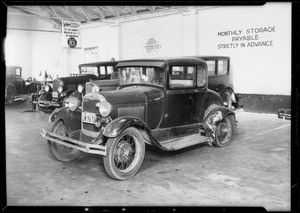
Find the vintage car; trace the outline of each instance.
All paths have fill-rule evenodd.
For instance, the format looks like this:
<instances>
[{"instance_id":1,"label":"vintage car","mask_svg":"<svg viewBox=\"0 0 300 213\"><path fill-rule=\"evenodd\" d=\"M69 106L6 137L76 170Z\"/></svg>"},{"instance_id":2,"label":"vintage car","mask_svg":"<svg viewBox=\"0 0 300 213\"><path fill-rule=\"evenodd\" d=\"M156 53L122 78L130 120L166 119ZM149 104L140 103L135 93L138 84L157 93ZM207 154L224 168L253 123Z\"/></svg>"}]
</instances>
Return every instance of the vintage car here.
<instances>
[{"instance_id":1,"label":"vintage car","mask_svg":"<svg viewBox=\"0 0 300 213\"><path fill-rule=\"evenodd\" d=\"M231 109L235 109L241 107L239 104L238 100L238 96L235 94L233 85L232 84L232 79L230 67L230 57L224 56L192 56L201 59L205 61L206 61L208 68L208 88L215 91L219 93L223 100L225 106Z\"/></svg>"},{"instance_id":2,"label":"vintage car","mask_svg":"<svg viewBox=\"0 0 300 213\"><path fill-rule=\"evenodd\" d=\"M29 95L37 93L40 90L41 86L40 82L36 81L30 77L26 80L25 81L22 77L22 68L19 66L7 66L6 68L6 72L5 93L5 100L6 104L11 104L15 101L19 100L23 100L27 99Z\"/></svg>"},{"instance_id":3,"label":"vintage car","mask_svg":"<svg viewBox=\"0 0 300 213\"><path fill-rule=\"evenodd\" d=\"M82 85L86 82L93 80L107 80L111 78L111 73L113 72L114 68L118 61L105 61L103 62L99 62L83 64L79 64L79 75L77 76L64 77L55 79L52 86L49 84L46 85L38 100L39 109L44 112L48 113L53 111L56 107L57 108L64 106L66 98L68 98L72 92L76 91L78 86Z\"/></svg>"},{"instance_id":4,"label":"vintage car","mask_svg":"<svg viewBox=\"0 0 300 213\"><path fill-rule=\"evenodd\" d=\"M48 119L52 124L50 130L41 130L41 135L47 140L50 156L57 160L64 161L70 161L75 159L83 152L102 155L105 169L110 177L117 180L123 180L133 177L141 168L145 154L145 143L166 151L174 151L205 142L220 147L227 146L232 140L233 134L236 130L235 112L225 107L219 94L207 88L207 66L204 61L196 58L181 57L179 58L144 59L120 61L117 65L120 77L120 85L117 90L99 92L95 91L84 94L82 103L75 97L70 97L67 101L66 107L54 111Z\"/></svg>"}]
</instances>

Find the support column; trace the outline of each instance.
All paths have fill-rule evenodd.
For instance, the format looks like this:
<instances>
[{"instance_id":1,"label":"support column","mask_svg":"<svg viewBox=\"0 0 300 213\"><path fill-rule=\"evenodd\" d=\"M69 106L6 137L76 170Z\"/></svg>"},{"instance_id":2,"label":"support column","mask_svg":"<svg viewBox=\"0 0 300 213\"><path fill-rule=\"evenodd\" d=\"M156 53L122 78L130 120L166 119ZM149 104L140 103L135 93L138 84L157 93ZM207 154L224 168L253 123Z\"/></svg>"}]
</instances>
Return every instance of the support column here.
<instances>
[{"instance_id":1,"label":"support column","mask_svg":"<svg viewBox=\"0 0 300 213\"><path fill-rule=\"evenodd\" d=\"M197 35L196 26L196 18L197 12L195 9L191 9L191 10L182 14L182 19L183 41L183 45L182 49L183 49L182 55L185 56L191 56L196 55L197 51L196 50L197 47L196 42L196 33Z\"/></svg>"}]
</instances>

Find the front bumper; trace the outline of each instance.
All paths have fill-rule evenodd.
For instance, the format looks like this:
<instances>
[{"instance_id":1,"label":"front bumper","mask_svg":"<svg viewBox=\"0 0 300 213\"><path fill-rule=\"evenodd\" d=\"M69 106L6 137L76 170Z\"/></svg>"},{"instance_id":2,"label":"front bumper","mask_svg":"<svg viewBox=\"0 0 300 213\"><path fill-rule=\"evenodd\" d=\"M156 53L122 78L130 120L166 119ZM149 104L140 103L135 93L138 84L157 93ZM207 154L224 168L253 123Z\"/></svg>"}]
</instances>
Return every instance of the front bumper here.
<instances>
[{"instance_id":1,"label":"front bumper","mask_svg":"<svg viewBox=\"0 0 300 213\"><path fill-rule=\"evenodd\" d=\"M97 154L101 155L106 156L106 146L95 144L84 143L84 142L74 139L57 134L47 131L43 129L40 133L41 133L42 137L52 142L60 144L68 147L73 148L80 151L88 153Z\"/></svg>"},{"instance_id":2,"label":"front bumper","mask_svg":"<svg viewBox=\"0 0 300 213\"><path fill-rule=\"evenodd\" d=\"M41 107L60 107L60 104L54 101L38 101L38 105Z\"/></svg>"}]
</instances>

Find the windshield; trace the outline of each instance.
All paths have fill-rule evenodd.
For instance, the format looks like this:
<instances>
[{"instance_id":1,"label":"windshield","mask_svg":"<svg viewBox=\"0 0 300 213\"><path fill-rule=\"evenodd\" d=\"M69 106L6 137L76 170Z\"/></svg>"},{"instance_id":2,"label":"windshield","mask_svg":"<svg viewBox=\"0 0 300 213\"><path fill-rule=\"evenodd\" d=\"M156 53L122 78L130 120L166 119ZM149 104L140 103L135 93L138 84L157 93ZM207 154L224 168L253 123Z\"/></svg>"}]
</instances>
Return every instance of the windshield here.
<instances>
[{"instance_id":1,"label":"windshield","mask_svg":"<svg viewBox=\"0 0 300 213\"><path fill-rule=\"evenodd\" d=\"M120 83L121 85L132 84L147 84L154 85L162 87L164 87L165 83L164 71L162 68L156 67L142 67L138 66L140 67L124 67L118 68L118 70L120 74Z\"/></svg>"},{"instance_id":2,"label":"windshield","mask_svg":"<svg viewBox=\"0 0 300 213\"><path fill-rule=\"evenodd\" d=\"M97 67L80 67L80 74L93 74L98 76L98 74Z\"/></svg>"}]
</instances>

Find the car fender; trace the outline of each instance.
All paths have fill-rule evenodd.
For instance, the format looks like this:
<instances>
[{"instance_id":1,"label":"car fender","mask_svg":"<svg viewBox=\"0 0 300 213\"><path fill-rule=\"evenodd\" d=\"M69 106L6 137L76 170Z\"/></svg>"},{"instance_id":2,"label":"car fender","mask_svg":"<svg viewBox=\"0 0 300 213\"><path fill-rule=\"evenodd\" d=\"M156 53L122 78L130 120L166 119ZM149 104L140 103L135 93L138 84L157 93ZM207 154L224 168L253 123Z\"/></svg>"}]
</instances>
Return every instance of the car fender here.
<instances>
[{"instance_id":1,"label":"car fender","mask_svg":"<svg viewBox=\"0 0 300 213\"><path fill-rule=\"evenodd\" d=\"M103 136L110 138L114 138L119 136L126 128L131 127L136 127L140 131L144 138L144 140L153 145L163 150L164 150L168 151L169 150L162 146L152 134L150 129L147 125L147 124L140 120L139 118L130 116L123 116L118 118L117 118L108 124L103 131Z\"/></svg>"},{"instance_id":2,"label":"car fender","mask_svg":"<svg viewBox=\"0 0 300 213\"><path fill-rule=\"evenodd\" d=\"M206 116L203 120L203 126L205 130L208 134L209 135L213 132L216 125L220 122L226 117L228 116L232 116L233 133L237 132L236 131L236 123L235 112L230 109L226 107L220 106L216 107L211 109L211 110Z\"/></svg>"},{"instance_id":3,"label":"car fender","mask_svg":"<svg viewBox=\"0 0 300 213\"><path fill-rule=\"evenodd\" d=\"M227 89L231 90L232 91L231 96L233 102L236 103L237 103L237 98L235 93L234 90L233 86L228 84L222 84L218 86L216 90L220 95Z\"/></svg>"},{"instance_id":4,"label":"car fender","mask_svg":"<svg viewBox=\"0 0 300 213\"><path fill-rule=\"evenodd\" d=\"M103 132L103 135L110 138L114 138L118 136L127 128L132 126L144 129L149 129L149 127L142 121L139 118L131 116L123 116L117 118L108 124L105 128Z\"/></svg>"},{"instance_id":5,"label":"car fender","mask_svg":"<svg viewBox=\"0 0 300 213\"><path fill-rule=\"evenodd\" d=\"M73 112L67 107L62 107L64 108L56 108L52 113L49 118L49 122L57 122L55 121L62 120L64 123L66 128L66 132L69 133L71 133L81 128L81 115L80 111L77 110Z\"/></svg>"}]
</instances>

